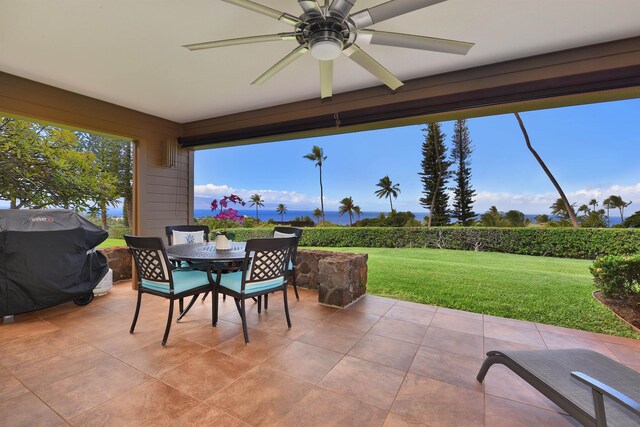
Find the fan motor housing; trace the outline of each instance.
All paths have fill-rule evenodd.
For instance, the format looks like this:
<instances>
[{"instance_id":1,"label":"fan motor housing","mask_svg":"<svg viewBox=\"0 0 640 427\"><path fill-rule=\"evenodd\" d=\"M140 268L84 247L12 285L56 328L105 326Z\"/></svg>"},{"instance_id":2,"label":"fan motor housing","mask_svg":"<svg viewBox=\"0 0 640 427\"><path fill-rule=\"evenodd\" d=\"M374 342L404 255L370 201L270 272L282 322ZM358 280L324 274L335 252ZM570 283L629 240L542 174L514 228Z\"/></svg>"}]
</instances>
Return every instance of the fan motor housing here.
<instances>
[{"instance_id":1,"label":"fan motor housing","mask_svg":"<svg viewBox=\"0 0 640 427\"><path fill-rule=\"evenodd\" d=\"M309 38L309 46L311 49L315 45L320 42L326 41L334 43L340 46L341 50L344 46L344 40L341 33L337 32L327 29L313 32Z\"/></svg>"},{"instance_id":2,"label":"fan motor housing","mask_svg":"<svg viewBox=\"0 0 640 427\"><path fill-rule=\"evenodd\" d=\"M311 47L321 41L328 41L344 47L350 39L350 29L346 22L333 17L318 17L309 19L300 27L301 33L301 43L307 44Z\"/></svg>"}]
</instances>

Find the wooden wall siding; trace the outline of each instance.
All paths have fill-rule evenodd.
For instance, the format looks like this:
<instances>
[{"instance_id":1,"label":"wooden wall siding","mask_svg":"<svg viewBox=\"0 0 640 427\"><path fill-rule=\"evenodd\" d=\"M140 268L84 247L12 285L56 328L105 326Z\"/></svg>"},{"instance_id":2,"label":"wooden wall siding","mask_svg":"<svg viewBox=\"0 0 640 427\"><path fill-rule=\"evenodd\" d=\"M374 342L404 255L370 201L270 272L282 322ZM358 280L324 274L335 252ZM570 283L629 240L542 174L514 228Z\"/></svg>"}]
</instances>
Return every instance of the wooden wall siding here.
<instances>
[{"instance_id":1,"label":"wooden wall siding","mask_svg":"<svg viewBox=\"0 0 640 427\"><path fill-rule=\"evenodd\" d=\"M164 236L164 225L184 224L193 222L193 188L192 181L193 153L183 149L179 151L178 168L168 168L162 165L163 158L162 141L175 140L181 135L181 125L170 121L15 76L0 72L0 112L19 117L80 129L129 138L135 141L134 170L134 232L138 234Z\"/></svg>"},{"instance_id":2,"label":"wooden wall siding","mask_svg":"<svg viewBox=\"0 0 640 427\"><path fill-rule=\"evenodd\" d=\"M279 140L410 124L423 122L427 118L448 112L448 117L459 115L468 117L495 114L496 108L511 111L524 111L523 107L534 108L570 105L575 103L627 98L639 96L640 78L640 37L622 40L541 55L408 81L398 92L392 93L384 87L376 87L337 95L327 101L315 99L187 123L183 127L183 136L180 140L184 146L200 148Z\"/></svg>"},{"instance_id":3,"label":"wooden wall siding","mask_svg":"<svg viewBox=\"0 0 640 427\"><path fill-rule=\"evenodd\" d=\"M145 200L141 204L144 208L142 215L145 226L145 233L148 235L165 236L165 225L188 224L193 222L192 204L190 200L193 196L193 186L189 186L191 171L189 167L189 159L193 154L184 149L179 150L176 167L170 168L164 166L161 144L159 150L147 157L151 164L147 166L145 193Z\"/></svg>"}]
</instances>

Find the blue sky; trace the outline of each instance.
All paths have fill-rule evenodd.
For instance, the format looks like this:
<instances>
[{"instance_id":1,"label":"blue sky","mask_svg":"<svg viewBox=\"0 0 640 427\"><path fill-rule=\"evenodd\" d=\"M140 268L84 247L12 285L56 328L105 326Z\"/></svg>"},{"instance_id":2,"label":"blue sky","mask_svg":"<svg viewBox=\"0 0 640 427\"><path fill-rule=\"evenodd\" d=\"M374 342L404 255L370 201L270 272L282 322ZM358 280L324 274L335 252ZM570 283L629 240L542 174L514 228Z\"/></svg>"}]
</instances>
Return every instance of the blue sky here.
<instances>
[{"instance_id":1,"label":"blue sky","mask_svg":"<svg viewBox=\"0 0 640 427\"><path fill-rule=\"evenodd\" d=\"M256 192L262 194L268 206L284 202L290 210L305 210L320 207L318 173L312 162L302 157L315 145L321 146L328 157L323 168L326 210L336 210L340 199L349 195L365 211L386 211L389 206L388 200L378 200L374 194L378 180L385 175L400 184L401 192L393 207L401 210L424 211L418 203L422 190L418 175L423 137L422 125L332 136L199 151L195 155L195 208L206 208L211 199L233 192L245 197ZM534 147L545 161L571 200L579 205L594 197L601 200L611 194L619 194L626 200L634 201L627 212L632 213L640 208L640 99L521 113ZM548 207L558 196L550 182L528 150L514 116L510 114L467 120L474 149L472 159L472 184L478 193L475 210L481 213L494 204L501 210L517 209L529 214L548 213ZM449 147L454 122L444 122L443 129Z\"/></svg>"}]
</instances>

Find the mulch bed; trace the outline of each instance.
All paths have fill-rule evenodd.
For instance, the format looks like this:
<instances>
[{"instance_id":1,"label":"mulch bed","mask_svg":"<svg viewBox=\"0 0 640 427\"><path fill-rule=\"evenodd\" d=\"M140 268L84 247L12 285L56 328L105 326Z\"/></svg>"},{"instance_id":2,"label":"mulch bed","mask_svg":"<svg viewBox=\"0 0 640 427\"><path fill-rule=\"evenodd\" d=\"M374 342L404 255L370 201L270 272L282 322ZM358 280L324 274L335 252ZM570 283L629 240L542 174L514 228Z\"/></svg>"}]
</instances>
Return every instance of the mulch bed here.
<instances>
[{"instance_id":1,"label":"mulch bed","mask_svg":"<svg viewBox=\"0 0 640 427\"><path fill-rule=\"evenodd\" d=\"M638 330L640 329L640 296L620 299L605 298L599 291L592 293L596 299L605 305L625 321L633 326Z\"/></svg>"}]
</instances>

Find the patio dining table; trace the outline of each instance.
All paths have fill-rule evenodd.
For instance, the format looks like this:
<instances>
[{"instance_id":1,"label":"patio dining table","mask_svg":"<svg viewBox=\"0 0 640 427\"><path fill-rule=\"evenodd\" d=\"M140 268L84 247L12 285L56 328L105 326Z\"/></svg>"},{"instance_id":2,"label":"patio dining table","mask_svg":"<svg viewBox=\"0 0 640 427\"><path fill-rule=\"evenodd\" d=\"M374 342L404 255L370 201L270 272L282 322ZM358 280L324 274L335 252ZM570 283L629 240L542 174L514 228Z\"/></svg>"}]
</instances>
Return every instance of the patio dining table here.
<instances>
[{"instance_id":1,"label":"patio dining table","mask_svg":"<svg viewBox=\"0 0 640 427\"><path fill-rule=\"evenodd\" d=\"M200 263L216 263L216 265L224 263L235 263L244 260L246 242L232 242L229 249L217 249L215 242L203 242L201 243L192 243L172 245L167 248L167 254L170 260L175 261L184 261L195 264Z\"/></svg>"},{"instance_id":2,"label":"patio dining table","mask_svg":"<svg viewBox=\"0 0 640 427\"><path fill-rule=\"evenodd\" d=\"M213 282L213 276L209 275L212 286L218 285L222 273L239 269L245 258L246 242L232 242L229 249L217 249L215 242L203 242L201 243L192 243L172 245L167 248L167 255L170 261L183 262L187 262L195 268L201 268L206 267L215 272L215 282ZM180 320L190 309L199 296L195 295L184 310L182 310L177 320Z\"/></svg>"}]
</instances>

